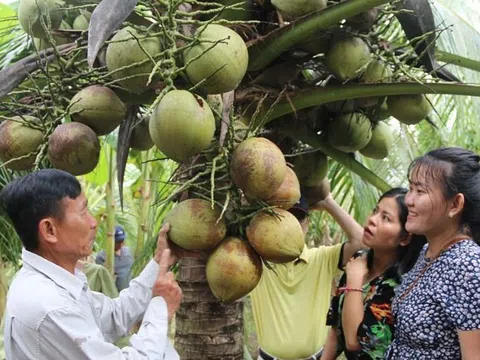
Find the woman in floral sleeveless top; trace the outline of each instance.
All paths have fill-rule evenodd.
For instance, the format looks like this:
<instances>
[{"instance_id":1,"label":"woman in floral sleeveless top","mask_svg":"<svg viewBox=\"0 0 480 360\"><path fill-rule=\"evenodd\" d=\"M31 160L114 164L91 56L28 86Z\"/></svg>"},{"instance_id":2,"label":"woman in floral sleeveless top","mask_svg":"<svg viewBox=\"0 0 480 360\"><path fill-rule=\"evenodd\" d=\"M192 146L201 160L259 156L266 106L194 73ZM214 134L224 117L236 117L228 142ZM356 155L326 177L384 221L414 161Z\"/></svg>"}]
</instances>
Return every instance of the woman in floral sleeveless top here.
<instances>
[{"instance_id":1,"label":"woman in floral sleeveless top","mask_svg":"<svg viewBox=\"0 0 480 360\"><path fill-rule=\"evenodd\" d=\"M321 359L326 360L336 359L343 351L348 359L377 360L383 359L387 348L392 341L394 334L394 324L391 309L391 304L395 289L401 281L400 275L409 270L415 262L425 240L413 238L405 229L405 224L408 212L404 200L407 189L395 188L382 195L375 209L368 219L364 231L363 242L369 249L358 252L346 266L346 272L339 282L337 294L332 301L326 325L331 325L332 329Z\"/></svg>"}]
</instances>

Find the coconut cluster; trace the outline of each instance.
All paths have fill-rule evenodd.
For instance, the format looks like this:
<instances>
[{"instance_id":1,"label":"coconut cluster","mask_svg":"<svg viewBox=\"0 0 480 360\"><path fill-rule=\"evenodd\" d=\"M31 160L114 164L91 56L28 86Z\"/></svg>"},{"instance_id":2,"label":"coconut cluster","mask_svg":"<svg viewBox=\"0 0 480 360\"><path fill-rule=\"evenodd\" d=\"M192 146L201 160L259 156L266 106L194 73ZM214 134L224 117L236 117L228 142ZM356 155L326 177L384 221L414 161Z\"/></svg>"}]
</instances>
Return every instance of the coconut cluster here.
<instances>
[{"instance_id":1,"label":"coconut cluster","mask_svg":"<svg viewBox=\"0 0 480 360\"><path fill-rule=\"evenodd\" d=\"M167 216L165 221L170 223L169 238L177 245L187 250L208 252L207 270L207 279L214 296L223 301L233 301L249 293L259 282L262 272L262 261L274 263L283 263L295 260L304 249L304 233L301 225L295 216L287 210L294 206L300 199L301 184L311 192L307 201L313 204L313 197L317 197L315 202L322 200L330 190L325 188L328 165L328 159L321 152L312 152L298 157L293 169L287 165L283 153L275 143L263 137L251 137L237 143L229 161L231 182L244 194L246 202L253 204L263 202L269 206L252 213L248 223L243 225L243 231L231 233L226 216L208 200L193 198L178 203ZM320 187L325 192L322 199L319 194ZM243 127L237 125L238 131L242 131Z\"/></svg>"}]
</instances>

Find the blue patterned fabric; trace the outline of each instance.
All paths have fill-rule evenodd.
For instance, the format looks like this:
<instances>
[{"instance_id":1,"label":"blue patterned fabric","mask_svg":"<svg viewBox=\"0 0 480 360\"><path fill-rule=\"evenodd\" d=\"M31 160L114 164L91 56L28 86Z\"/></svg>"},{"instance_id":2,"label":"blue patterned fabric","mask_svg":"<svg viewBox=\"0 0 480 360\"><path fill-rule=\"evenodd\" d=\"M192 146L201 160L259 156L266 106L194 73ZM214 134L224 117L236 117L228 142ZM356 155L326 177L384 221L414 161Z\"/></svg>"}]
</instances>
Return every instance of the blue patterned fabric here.
<instances>
[{"instance_id":1,"label":"blue patterned fabric","mask_svg":"<svg viewBox=\"0 0 480 360\"><path fill-rule=\"evenodd\" d=\"M394 300L392 306L396 322L395 337L386 355L386 359L405 360L432 360L445 359L452 360L461 359L460 347L457 330L467 331L480 329L480 246L471 240L464 240L450 247L433 262L410 292L402 300L401 296L430 260L425 257L427 245L423 249L416 264L412 270L404 276L402 284L396 288Z\"/></svg>"}]
</instances>

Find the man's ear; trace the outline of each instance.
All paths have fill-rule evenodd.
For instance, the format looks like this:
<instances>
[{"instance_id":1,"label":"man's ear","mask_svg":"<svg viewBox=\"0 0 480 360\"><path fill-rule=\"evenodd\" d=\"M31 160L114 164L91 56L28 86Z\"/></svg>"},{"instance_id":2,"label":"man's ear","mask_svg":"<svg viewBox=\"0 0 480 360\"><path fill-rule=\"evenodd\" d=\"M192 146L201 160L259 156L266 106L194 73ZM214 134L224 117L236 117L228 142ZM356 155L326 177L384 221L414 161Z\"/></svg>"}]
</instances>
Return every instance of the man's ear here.
<instances>
[{"instance_id":1,"label":"man's ear","mask_svg":"<svg viewBox=\"0 0 480 360\"><path fill-rule=\"evenodd\" d=\"M455 195L451 201L448 211L448 218L452 218L461 213L465 205L465 199L463 193L459 193Z\"/></svg>"},{"instance_id":2,"label":"man's ear","mask_svg":"<svg viewBox=\"0 0 480 360\"><path fill-rule=\"evenodd\" d=\"M51 217L48 217L41 220L38 227L39 239L42 239L49 243L53 244L57 242L56 232L56 223L55 219Z\"/></svg>"},{"instance_id":3,"label":"man's ear","mask_svg":"<svg viewBox=\"0 0 480 360\"><path fill-rule=\"evenodd\" d=\"M406 236L401 240L399 245L402 246L406 246L410 244L412 238L412 234L410 233L409 232L407 236Z\"/></svg>"}]
</instances>

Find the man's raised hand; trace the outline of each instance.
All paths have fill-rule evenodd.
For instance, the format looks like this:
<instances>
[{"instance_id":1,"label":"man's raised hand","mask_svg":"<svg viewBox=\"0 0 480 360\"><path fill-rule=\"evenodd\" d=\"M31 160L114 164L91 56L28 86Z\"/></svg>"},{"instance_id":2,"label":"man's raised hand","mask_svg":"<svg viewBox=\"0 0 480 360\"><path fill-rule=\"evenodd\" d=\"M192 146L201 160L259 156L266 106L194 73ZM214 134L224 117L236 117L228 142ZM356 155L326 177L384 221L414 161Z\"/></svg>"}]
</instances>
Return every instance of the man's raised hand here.
<instances>
[{"instance_id":1,"label":"man's raised hand","mask_svg":"<svg viewBox=\"0 0 480 360\"><path fill-rule=\"evenodd\" d=\"M152 297L158 296L163 297L167 305L168 316L169 322L179 307L182 297L182 292L172 272L168 270L170 266L171 253L169 249L165 249L161 255L159 263L159 273L152 289Z\"/></svg>"}]
</instances>

